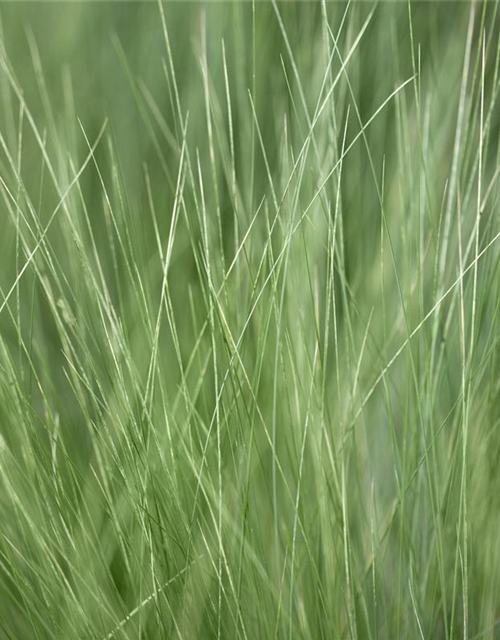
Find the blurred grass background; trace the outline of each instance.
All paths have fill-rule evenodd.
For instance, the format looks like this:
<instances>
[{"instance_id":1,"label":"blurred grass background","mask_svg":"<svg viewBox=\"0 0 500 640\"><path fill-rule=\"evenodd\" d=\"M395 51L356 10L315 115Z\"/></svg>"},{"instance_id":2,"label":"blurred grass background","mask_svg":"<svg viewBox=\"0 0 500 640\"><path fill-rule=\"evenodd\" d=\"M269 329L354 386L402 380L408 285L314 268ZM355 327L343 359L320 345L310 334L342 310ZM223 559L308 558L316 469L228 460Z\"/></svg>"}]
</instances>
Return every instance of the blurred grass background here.
<instances>
[{"instance_id":1,"label":"blurred grass background","mask_svg":"<svg viewBox=\"0 0 500 640\"><path fill-rule=\"evenodd\" d=\"M497 2L316 2L141 3L19 2L0 4L0 289L0 638L28 638L500 638L499 312L499 19Z\"/></svg>"}]
</instances>

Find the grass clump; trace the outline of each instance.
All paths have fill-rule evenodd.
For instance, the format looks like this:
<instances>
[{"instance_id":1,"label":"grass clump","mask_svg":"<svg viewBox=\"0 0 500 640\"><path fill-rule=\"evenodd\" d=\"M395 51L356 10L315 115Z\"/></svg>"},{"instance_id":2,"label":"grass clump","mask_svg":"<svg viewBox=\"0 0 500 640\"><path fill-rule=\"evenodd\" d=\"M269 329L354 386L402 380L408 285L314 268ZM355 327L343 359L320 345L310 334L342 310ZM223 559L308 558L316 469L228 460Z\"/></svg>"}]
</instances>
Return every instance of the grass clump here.
<instances>
[{"instance_id":1,"label":"grass clump","mask_svg":"<svg viewBox=\"0 0 500 640\"><path fill-rule=\"evenodd\" d=\"M499 311L500 41L498 3L245 3L14 3L1 6L0 61L0 265L0 637L15 639L235 638L248 639L500 638Z\"/></svg>"}]
</instances>

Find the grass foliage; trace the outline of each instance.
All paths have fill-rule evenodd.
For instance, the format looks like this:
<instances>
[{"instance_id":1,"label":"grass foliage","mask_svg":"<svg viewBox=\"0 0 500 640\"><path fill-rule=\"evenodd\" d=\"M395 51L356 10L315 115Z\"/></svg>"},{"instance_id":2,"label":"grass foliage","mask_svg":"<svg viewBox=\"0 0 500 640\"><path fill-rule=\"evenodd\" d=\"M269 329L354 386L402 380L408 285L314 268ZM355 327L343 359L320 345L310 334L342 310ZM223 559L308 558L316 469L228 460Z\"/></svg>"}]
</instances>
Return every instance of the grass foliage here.
<instances>
[{"instance_id":1,"label":"grass foliage","mask_svg":"<svg viewBox=\"0 0 500 640\"><path fill-rule=\"evenodd\" d=\"M229 2L225 3L5 3L0 9L0 637L7 639L374 639L500 639L500 104L499 3L456 3Z\"/></svg>"}]
</instances>

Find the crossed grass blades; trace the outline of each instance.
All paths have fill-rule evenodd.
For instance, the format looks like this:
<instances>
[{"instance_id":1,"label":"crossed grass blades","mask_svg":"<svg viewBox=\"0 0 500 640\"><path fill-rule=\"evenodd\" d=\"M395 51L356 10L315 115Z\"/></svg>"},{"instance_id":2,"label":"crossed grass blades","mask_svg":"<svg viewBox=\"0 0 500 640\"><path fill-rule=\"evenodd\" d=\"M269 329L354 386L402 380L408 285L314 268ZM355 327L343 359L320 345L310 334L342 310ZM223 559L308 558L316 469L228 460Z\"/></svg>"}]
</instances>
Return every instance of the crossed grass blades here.
<instances>
[{"instance_id":1,"label":"crossed grass blades","mask_svg":"<svg viewBox=\"0 0 500 640\"><path fill-rule=\"evenodd\" d=\"M500 45L498 3L125 3L42 3L1 4L0 65L0 637L11 639L374 639L489 639L500 638L500 527L499 204Z\"/></svg>"}]
</instances>

